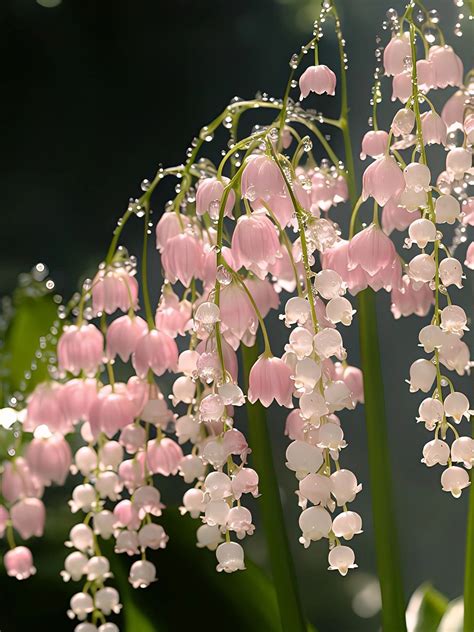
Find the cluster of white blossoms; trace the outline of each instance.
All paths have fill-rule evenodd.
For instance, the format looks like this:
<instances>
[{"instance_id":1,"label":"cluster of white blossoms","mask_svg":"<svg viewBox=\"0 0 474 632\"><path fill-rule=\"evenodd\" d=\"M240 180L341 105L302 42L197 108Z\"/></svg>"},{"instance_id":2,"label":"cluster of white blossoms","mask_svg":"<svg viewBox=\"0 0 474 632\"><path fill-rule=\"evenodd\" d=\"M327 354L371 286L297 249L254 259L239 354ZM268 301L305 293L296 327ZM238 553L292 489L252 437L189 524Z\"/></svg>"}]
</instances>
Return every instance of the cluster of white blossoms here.
<instances>
[{"instance_id":1,"label":"cluster of white blossoms","mask_svg":"<svg viewBox=\"0 0 474 632\"><path fill-rule=\"evenodd\" d=\"M242 503L245 494L258 495L258 474L247 466L247 457L250 451L244 435L233 426L233 410L245 403L244 394L236 382L237 359L231 346L223 340L219 341L219 350L214 333L216 324L220 322L220 309L213 301L200 303L194 314L194 331L189 349L179 354L178 371L184 374L173 383L173 402L175 406L181 403L187 404L187 412L176 419L176 434L180 444L190 443L193 450L180 461L179 472L185 482L195 484L185 492L180 510L201 522L196 534L198 547L216 551L218 571L232 572L245 569L243 547L231 539L231 535L240 540L253 533L252 514ZM226 282L222 273L220 281Z\"/></svg>"},{"instance_id":2,"label":"cluster of white blossoms","mask_svg":"<svg viewBox=\"0 0 474 632\"><path fill-rule=\"evenodd\" d=\"M288 327L296 325L290 335L283 359L291 367L294 386L293 396L298 399L298 407L288 415L285 432L292 441L286 451L286 466L294 472L300 484L297 493L302 511L298 522L302 532L300 541L307 549L311 542L325 538L329 539L329 570L338 570L343 575L356 566L353 549L340 543L340 539L349 540L362 531L362 520L359 514L348 509L348 504L354 500L361 487L353 473L340 467L340 452L347 445L337 412L354 408L357 402L363 401L362 375L360 369L346 365L346 353L341 336L335 326L339 323L350 325L354 311L351 304L344 296L346 288L339 274L326 268L315 275L313 281L313 294L310 298L296 297L290 298L285 307L285 322ZM342 511L333 517L337 505Z\"/></svg>"}]
</instances>

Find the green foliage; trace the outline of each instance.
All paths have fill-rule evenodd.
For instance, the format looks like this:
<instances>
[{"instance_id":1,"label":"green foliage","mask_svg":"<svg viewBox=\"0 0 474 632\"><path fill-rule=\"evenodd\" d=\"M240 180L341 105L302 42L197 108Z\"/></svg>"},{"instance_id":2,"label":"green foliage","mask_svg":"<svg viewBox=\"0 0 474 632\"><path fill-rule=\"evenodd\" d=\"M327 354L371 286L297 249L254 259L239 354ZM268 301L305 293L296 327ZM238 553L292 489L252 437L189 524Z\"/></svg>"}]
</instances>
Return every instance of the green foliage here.
<instances>
[{"instance_id":1,"label":"green foliage","mask_svg":"<svg viewBox=\"0 0 474 632\"><path fill-rule=\"evenodd\" d=\"M448 599L438 591L429 583L423 583L413 594L407 607L407 621L409 625L410 632L434 632L437 628L448 606Z\"/></svg>"}]
</instances>

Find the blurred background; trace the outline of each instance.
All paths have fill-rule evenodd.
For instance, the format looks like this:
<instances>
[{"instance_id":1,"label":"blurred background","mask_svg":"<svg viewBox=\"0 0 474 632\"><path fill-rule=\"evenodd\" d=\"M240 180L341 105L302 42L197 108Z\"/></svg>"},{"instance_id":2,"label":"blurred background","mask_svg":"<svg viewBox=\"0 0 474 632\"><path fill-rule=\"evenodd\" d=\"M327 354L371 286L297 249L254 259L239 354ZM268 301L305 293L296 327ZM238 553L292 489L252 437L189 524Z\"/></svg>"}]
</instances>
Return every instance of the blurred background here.
<instances>
[{"instance_id":1,"label":"blurred background","mask_svg":"<svg viewBox=\"0 0 474 632\"><path fill-rule=\"evenodd\" d=\"M281 97L287 79L289 58L309 39L320 4L315 0L249 0L240 3L217 0L159 2L151 0L2 0L0 8L0 110L1 130L0 295L12 294L19 276L40 261L48 266L58 293L68 298L103 258L115 223L130 197L139 196L141 179L152 178L159 165L181 164L191 139L236 96L250 98L258 91ZM426 580L451 599L461 594L467 495L457 501L440 490L439 471L420 465L422 445L432 437L414 419L421 397L409 395L405 381L410 363L418 356L417 334L423 323L414 318L393 321L388 294L379 292L380 331L396 502L407 597ZM345 579L326 571L327 547L315 542L308 551L299 546L294 476L284 467L284 412L274 407L269 415L288 528L307 618L323 632L378 631L380 600L377 583L363 412L360 405L354 413L342 417L349 446L343 453L344 465L354 470L365 488L353 506L364 518L364 533L354 542L359 569ZM195 630L239 620L239 611L255 600L250 580L214 576L212 553L195 550L189 525L191 537L183 532L169 550L158 555L159 582L140 596L140 604L160 630L175 630L192 623ZM71 524L63 490L50 490L45 502L52 507L45 540L32 545L39 571L36 577L21 585L1 575L0 586L4 604L0 612L1 632L30 631L40 617L53 630L73 629L64 614L74 588L58 578L66 552L62 545ZM370 114L369 101L375 62L376 34L384 41L390 36L381 26L390 5L381 0L338 1L347 44L352 133L356 154ZM444 28L468 67L472 67L472 31L459 40L452 34L457 12L452 1L426 3L441 12ZM259 531L245 542L250 558L268 572L264 535ZM320 50L320 62L337 67L337 44L329 23ZM123 240L132 254L140 248L141 222L132 220ZM358 364L357 326L344 333L351 364ZM172 185L165 183L154 199L154 221L160 217ZM185 486L164 483L164 502L177 505ZM270 328L276 349L281 350L287 333L275 317ZM313 95L310 105L336 117L337 101L316 100ZM382 106L379 124L388 125L394 110L387 96ZM150 260L156 297L160 288L159 263L154 253ZM472 314L472 276L460 302ZM338 221L345 227L350 208L337 206ZM216 161L221 149L210 146L208 155ZM342 151L340 138L333 139L336 152ZM463 378L465 392L472 391L468 378ZM384 82L385 96L391 91L388 82ZM275 629L269 619L264 629ZM393 4L400 13L403 3ZM364 165L357 159L359 174Z\"/></svg>"}]
</instances>

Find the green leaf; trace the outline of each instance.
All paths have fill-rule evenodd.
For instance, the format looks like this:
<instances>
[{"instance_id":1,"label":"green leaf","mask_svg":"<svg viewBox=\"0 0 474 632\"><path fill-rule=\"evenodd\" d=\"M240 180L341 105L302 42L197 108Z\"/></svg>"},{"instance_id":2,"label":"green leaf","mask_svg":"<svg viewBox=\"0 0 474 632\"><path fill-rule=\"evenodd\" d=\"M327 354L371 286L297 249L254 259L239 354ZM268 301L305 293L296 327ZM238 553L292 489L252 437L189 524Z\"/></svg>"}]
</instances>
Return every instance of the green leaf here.
<instances>
[{"instance_id":1,"label":"green leaf","mask_svg":"<svg viewBox=\"0 0 474 632\"><path fill-rule=\"evenodd\" d=\"M463 598L459 597L449 603L445 613L436 632L463 632Z\"/></svg>"},{"instance_id":2,"label":"green leaf","mask_svg":"<svg viewBox=\"0 0 474 632\"><path fill-rule=\"evenodd\" d=\"M32 362L35 358L35 353L38 349L40 337L45 336L48 332L57 315L57 306L50 294L39 296L22 296L14 301L15 305L15 313L6 333L5 344L2 353L4 359L2 368L5 376L4 380L10 393L19 389L24 377L25 372L30 370ZM28 383L27 392L31 391L37 383L47 378L47 362L37 362L37 369L33 373Z\"/></svg>"},{"instance_id":3,"label":"green leaf","mask_svg":"<svg viewBox=\"0 0 474 632\"><path fill-rule=\"evenodd\" d=\"M406 613L407 625L410 632L432 632L436 630L448 606L448 599L428 583L424 583L414 592L409 602Z\"/></svg>"}]
</instances>

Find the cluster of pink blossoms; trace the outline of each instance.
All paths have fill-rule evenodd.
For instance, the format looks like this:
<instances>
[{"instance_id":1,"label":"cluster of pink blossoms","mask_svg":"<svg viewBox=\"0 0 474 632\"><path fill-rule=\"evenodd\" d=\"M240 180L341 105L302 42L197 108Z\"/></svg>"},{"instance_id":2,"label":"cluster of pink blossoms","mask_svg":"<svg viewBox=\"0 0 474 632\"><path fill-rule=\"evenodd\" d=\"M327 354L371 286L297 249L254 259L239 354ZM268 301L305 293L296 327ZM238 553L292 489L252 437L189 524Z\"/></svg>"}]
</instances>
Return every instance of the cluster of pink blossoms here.
<instances>
[{"instance_id":1,"label":"cluster of pink blossoms","mask_svg":"<svg viewBox=\"0 0 474 632\"><path fill-rule=\"evenodd\" d=\"M128 579L134 588L147 587L157 580L157 571L147 552L164 548L169 538L158 520L165 509L159 489L159 478L179 475L187 486L180 509L198 521L197 546L215 551L218 571L233 572L245 568L243 540L254 533L253 517L245 501L259 495L259 474L251 466L251 450L238 424L237 410L247 401L290 408L284 432L289 438L285 464L298 478L300 542L307 548L314 540L329 540L329 569L345 574L356 566L354 550L340 542L362 532L362 518L348 507L362 488L353 472L341 466L341 451L347 446L338 413L363 401L362 372L348 363L340 329L351 324L355 311L346 293L354 295L367 288L391 291L393 317L427 315L434 303L433 321L420 331L420 344L431 359L418 359L410 368L410 390L431 393L420 405L419 418L436 436L423 448L424 463L448 465L441 476L442 488L457 497L469 483L467 471L474 462L474 439L459 436L456 425L472 414L467 396L455 390L444 369L463 375L470 367L469 352L462 338L468 322L464 309L451 303L450 290L462 287L463 270L453 251L466 242L465 227L474 224L474 200L467 192L472 183L473 104L470 74L464 86L462 64L450 46L426 44L426 58L416 60L416 39L410 4L402 20L392 19L393 35L384 52L385 75L392 76L393 96L404 106L395 113L389 131L374 128L363 137L361 157L375 159L364 172L361 196L354 209L350 235L346 240L332 215L334 208L348 200L348 174L316 126L324 117L314 119L293 100L234 100L191 146L186 164L159 170L153 182L143 181L143 196L131 202L117 226L107 257L92 280L85 283L79 300L61 334L50 380L36 386L20 416L22 439L3 465L1 482L0 533L6 533L10 547L4 558L7 574L22 580L36 572L30 549L16 544L15 533L23 540L43 534L46 512L41 498L46 485L63 485L69 472L76 478L69 509L79 518L70 532L62 577L84 585L71 599L68 615L78 621L75 632L117 632L118 626L107 618L122 609L107 557L101 551L101 540L113 540L115 552L132 557ZM175 196L154 228L164 281L153 312L147 275L147 249L151 231L149 199L165 175L179 178ZM312 94L336 94L336 74L318 61L319 28L291 65L294 73L306 52L316 49L316 62L299 77L300 102ZM144 257L141 263L141 289L136 277L136 261L116 244L125 225L132 216L144 217ZM229 148L217 168L210 161L197 158L202 146L222 123L230 132ZM263 106L277 110L277 119L239 140L238 122L242 113ZM282 305L281 319L291 331L284 349L274 356L264 319ZM239 384L238 351L263 339L264 350L249 372L247 393ZM433 182L425 148L431 144L447 150L445 171ZM390 234L408 229L405 247L419 249L407 264L398 254ZM457 88L438 116L426 93L451 87ZM374 202L373 222L356 233L358 208L371 197ZM163 395L156 380L168 372L175 376L168 398ZM318 164L312 154L312 134L329 156ZM455 227L457 239L451 249L443 242L446 225ZM74 433L82 440L73 456L66 437ZM472 242L466 253L466 267L474 268ZM117 367L123 375L126 365L131 376L125 383L116 379ZM332 3L324 2L320 20L333 11ZM138 316L140 288L144 313ZM451 446L445 441L450 432L455 437Z\"/></svg>"}]
</instances>

